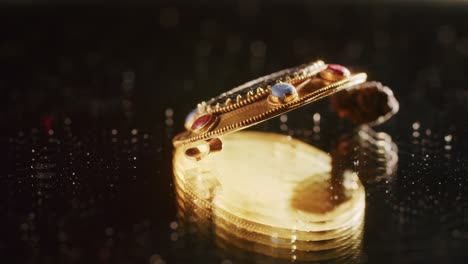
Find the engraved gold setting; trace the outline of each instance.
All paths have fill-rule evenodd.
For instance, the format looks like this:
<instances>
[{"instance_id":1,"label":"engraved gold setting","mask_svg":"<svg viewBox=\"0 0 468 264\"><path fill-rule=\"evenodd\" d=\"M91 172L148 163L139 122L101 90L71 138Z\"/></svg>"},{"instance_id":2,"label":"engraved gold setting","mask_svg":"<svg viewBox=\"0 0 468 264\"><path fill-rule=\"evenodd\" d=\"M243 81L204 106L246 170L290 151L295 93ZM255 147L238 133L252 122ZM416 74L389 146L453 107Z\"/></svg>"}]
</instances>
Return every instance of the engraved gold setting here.
<instances>
[{"instance_id":1,"label":"engraved gold setting","mask_svg":"<svg viewBox=\"0 0 468 264\"><path fill-rule=\"evenodd\" d=\"M316 81L317 89L310 91L302 91L298 88L298 99L278 105L272 105L268 103L268 98L264 98L255 102L250 103L249 98L235 104L246 106L241 110L238 106L230 111L213 116L219 118L217 124L213 125L204 133L194 133L191 131L184 132L176 136L173 141L174 145L177 146L195 142L201 140L206 140L217 137L229 132L233 132L238 130L243 129L297 108L304 105L315 101L349 87L364 82L368 76L364 73L360 73L336 82L330 82L319 77L315 76L314 79ZM271 88L264 90L269 92Z\"/></svg>"},{"instance_id":2,"label":"engraved gold setting","mask_svg":"<svg viewBox=\"0 0 468 264\"><path fill-rule=\"evenodd\" d=\"M323 70L319 73L321 77L327 80L332 81L337 81L341 80L350 76L350 71L345 67L341 65L335 64L329 64L326 69Z\"/></svg>"},{"instance_id":3,"label":"engraved gold setting","mask_svg":"<svg viewBox=\"0 0 468 264\"><path fill-rule=\"evenodd\" d=\"M288 103L298 99L298 95L297 91L295 87L291 85L289 85L291 89L291 90L283 94L279 95L275 95L272 89L271 92L269 96L268 95L268 100L269 104L274 106L279 104ZM283 84L281 83L279 83L275 86ZM274 89L274 88L275 87L271 88Z\"/></svg>"},{"instance_id":4,"label":"engraved gold setting","mask_svg":"<svg viewBox=\"0 0 468 264\"><path fill-rule=\"evenodd\" d=\"M270 85L260 86L256 86L255 93L252 91L247 92L245 97L238 95L234 104L231 98L226 99L224 105L214 109L208 109L208 104L204 101L197 106L200 113L205 111L209 113L218 114L229 112L264 98L270 95L271 84L279 83L283 81L295 85L313 76L327 68L323 61L319 60L303 66L300 69L289 74L283 73L288 70L280 71L245 84L233 89L233 90L246 88L254 83L264 81L270 82ZM278 78L277 76L283 76Z\"/></svg>"},{"instance_id":5,"label":"engraved gold setting","mask_svg":"<svg viewBox=\"0 0 468 264\"><path fill-rule=\"evenodd\" d=\"M195 121L192 123L191 127L191 131L198 134L207 132L214 128L219 121L219 117L215 115L209 114L204 114L196 117ZM206 117L206 121L202 121L203 123L197 126L195 126L197 121L201 119Z\"/></svg>"}]
</instances>

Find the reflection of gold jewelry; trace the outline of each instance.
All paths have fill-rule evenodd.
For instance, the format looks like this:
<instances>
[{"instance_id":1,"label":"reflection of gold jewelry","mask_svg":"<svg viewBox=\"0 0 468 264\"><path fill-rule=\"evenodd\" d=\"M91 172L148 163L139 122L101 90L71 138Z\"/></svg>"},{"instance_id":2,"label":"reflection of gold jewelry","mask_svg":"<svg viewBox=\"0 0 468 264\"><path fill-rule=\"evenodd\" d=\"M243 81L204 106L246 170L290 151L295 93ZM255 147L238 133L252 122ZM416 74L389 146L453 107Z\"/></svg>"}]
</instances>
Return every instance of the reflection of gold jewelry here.
<instances>
[{"instance_id":1,"label":"reflection of gold jewelry","mask_svg":"<svg viewBox=\"0 0 468 264\"><path fill-rule=\"evenodd\" d=\"M197 108L188 117L186 121L186 131L176 136L173 141L174 145L178 146L219 137L227 133L246 128L330 95L342 90L364 82L367 77L365 73L351 74L349 70L342 66L334 64L325 64L322 60L313 63L281 71L258 79L240 86L209 101L200 103Z\"/></svg>"},{"instance_id":2,"label":"reflection of gold jewelry","mask_svg":"<svg viewBox=\"0 0 468 264\"><path fill-rule=\"evenodd\" d=\"M230 147L218 155L211 155L198 162L185 158L184 148L177 148L174 154L174 177L180 218L188 220L183 226L189 224L196 225L200 233L214 231L216 238L216 244L225 251L252 251L259 254L258 258L274 257L288 261L322 261L328 259L344 259L357 258L360 252L365 205L365 197L364 188L356 174L349 169L339 176L341 181L334 181L332 171L332 159L324 152L303 142L278 134L254 132L240 132L224 136L223 139Z\"/></svg>"},{"instance_id":3,"label":"reflection of gold jewelry","mask_svg":"<svg viewBox=\"0 0 468 264\"><path fill-rule=\"evenodd\" d=\"M388 134L381 132L376 132L371 128L367 126L363 126L355 133L341 135L337 141L337 144L330 153L332 158L332 173L336 179L347 170L355 170L358 174L361 181L365 184L369 184L384 181L391 182L396 170L398 161L398 149L396 145Z\"/></svg>"},{"instance_id":4,"label":"reflection of gold jewelry","mask_svg":"<svg viewBox=\"0 0 468 264\"><path fill-rule=\"evenodd\" d=\"M389 183L396 169L398 158L396 146L389 135L373 131L370 127L362 126L348 134L341 135L328 155L323 151L287 136L270 133L250 132L240 132L227 135L222 138L229 147L219 155L211 155L198 162L185 158L184 148L177 148L174 154L174 178L180 226L184 228L178 231L188 237L187 230L197 230L197 244L202 243L207 237L211 238L214 232L216 245L220 248L220 255L227 254L230 258L235 257L235 263L258 262L290 263L292 261L323 261L331 259L345 263L360 263L361 245L363 231L365 199L363 183L373 183L384 180ZM219 149L221 143L219 139L213 139L203 144L201 148Z\"/></svg>"}]
</instances>

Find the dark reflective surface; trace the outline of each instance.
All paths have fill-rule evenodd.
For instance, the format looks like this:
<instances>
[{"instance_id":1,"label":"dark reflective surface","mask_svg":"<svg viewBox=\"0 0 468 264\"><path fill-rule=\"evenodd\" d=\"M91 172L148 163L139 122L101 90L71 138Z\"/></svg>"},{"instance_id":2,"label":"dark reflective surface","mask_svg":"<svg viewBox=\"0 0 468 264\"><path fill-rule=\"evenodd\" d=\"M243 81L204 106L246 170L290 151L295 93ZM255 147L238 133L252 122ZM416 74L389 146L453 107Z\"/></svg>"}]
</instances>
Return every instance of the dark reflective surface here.
<instances>
[{"instance_id":1,"label":"dark reflective surface","mask_svg":"<svg viewBox=\"0 0 468 264\"><path fill-rule=\"evenodd\" d=\"M366 209L361 261L372 263L463 263L467 257L468 227L468 142L468 97L467 80L468 60L467 7L444 5L422 6L410 5L345 5L317 6L305 3L288 5L243 2L230 5L181 5L145 8L3 8L0 12L1 31L0 52L1 144L0 203L0 258L9 263L243 263L235 254L216 250L210 236L199 238L176 224L176 207L171 168L172 148L170 139L183 128L184 115L200 100L208 99L223 91L264 74L319 58L348 65L353 69L366 71L372 80L378 80L392 88L400 103L400 113L376 129L390 135L398 148L397 172L390 183L381 182L366 186ZM279 119L260 125L257 129L289 133L327 151L333 150L341 133L350 129L329 111L328 103L323 101L288 114L288 118ZM359 151L350 154L359 157Z\"/></svg>"}]
</instances>

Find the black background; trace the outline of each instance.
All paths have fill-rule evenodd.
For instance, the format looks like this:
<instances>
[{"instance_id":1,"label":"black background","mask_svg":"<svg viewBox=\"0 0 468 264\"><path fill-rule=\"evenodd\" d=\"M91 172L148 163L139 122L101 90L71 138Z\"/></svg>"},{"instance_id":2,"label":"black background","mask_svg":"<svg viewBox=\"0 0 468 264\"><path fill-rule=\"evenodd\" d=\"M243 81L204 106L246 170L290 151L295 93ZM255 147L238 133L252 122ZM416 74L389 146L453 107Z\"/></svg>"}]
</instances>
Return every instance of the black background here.
<instances>
[{"instance_id":1,"label":"black background","mask_svg":"<svg viewBox=\"0 0 468 264\"><path fill-rule=\"evenodd\" d=\"M354 70L365 70L372 80L379 80L392 88L401 105L399 114L378 129L391 135L399 150L398 171L389 193L384 192L390 187L375 185L368 188L362 263L463 263L467 256L468 228L468 157L467 152L468 104L468 6L463 4L433 3L350 3L318 4L314 1L274 2L249 1L233 2L207 2L115 5L5 5L0 10L0 122L1 165L0 176L0 258L7 263L156 263L161 259L168 263L220 263L227 258L234 263L244 263L217 250L207 241L199 240L200 247L185 246L181 237L175 242L170 223L176 220L171 167L172 137L183 128L183 118L197 103L258 76L320 58L345 65ZM323 115L321 137L315 144L327 151L336 132L336 121L324 101L289 114L288 131L313 129L312 116L317 111ZM261 127L280 132L278 119Z\"/></svg>"}]
</instances>

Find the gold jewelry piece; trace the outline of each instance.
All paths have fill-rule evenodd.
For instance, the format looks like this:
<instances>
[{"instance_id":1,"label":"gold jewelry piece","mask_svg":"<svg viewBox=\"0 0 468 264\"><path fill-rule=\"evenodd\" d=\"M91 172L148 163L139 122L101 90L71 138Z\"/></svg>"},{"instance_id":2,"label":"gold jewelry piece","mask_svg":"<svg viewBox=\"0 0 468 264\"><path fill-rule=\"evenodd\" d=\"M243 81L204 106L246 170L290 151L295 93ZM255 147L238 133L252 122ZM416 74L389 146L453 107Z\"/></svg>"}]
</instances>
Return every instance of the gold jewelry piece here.
<instances>
[{"instance_id":1,"label":"gold jewelry piece","mask_svg":"<svg viewBox=\"0 0 468 264\"><path fill-rule=\"evenodd\" d=\"M352 74L346 67L335 64L325 64L322 60L280 71L257 79L237 87L208 101L199 103L196 108L187 116L185 124L186 131L179 134L172 140L175 147L186 145L187 155L198 160L214 150L210 150L210 141L225 134L244 129L297 108L344 90L348 91L335 100L332 106L339 112L340 116L350 119L355 123L373 122L377 123L382 122L398 111L398 102L394 98L390 89L375 82L365 83L367 77L365 73ZM363 111L367 106L358 105L361 112L349 109L349 107L370 99L378 93L380 98L387 100L387 107L374 110L375 105ZM216 151L223 147L221 141L215 141ZM202 145L205 140L208 144L208 148L192 149ZM362 112L366 114L365 118L355 118L357 114ZM360 90L361 88L367 92L363 95L351 91ZM370 114L375 112L377 116Z\"/></svg>"},{"instance_id":2,"label":"gold jewelry piece","mask_svg":"<svg viewBox=\"0 0 468 264\"><path fill-rule=\"evenodd\" d=\"M328 65L321 61L317 61L312 63L293 68L280 71L257 79L235 88L207 102L201 102L193 112L188 116L185 126L188 130L174 137L173 144L177 146L218 137L224 134L242 129L256 124L322 98L353 85L365 82L367 75L363 73L353 75L343 66L332 64Z\"/></svg>"},{"instance_id":3,"label":"gold jewelry piece","mask_svg":"<svg viewBox=\"0 0 468 264\"><path fill-rule=\"evenodd\" d=\"M264 263L282 263L332 260L335 262L341 259L346 263L362 254L361 249L366 198L364 185L382 181L391 182L397 167L398 158L397 147L388 134L377 132L367 126L362 126L332 140L335 144L326 152L304 142L286 135L252 131L243 131L226 135L222 138L229 147L218 155L210 155L197 162L186 158L187 154L183 148L176 148L173 158L174 183L181 234L187 234L185 230L197 230L195 237L214 236L215 243L220 251L236 257L236 261L243 263L245 257L265 260ZM214 144L215 138L206 144Z\"/></svg>"}]
</instances>

